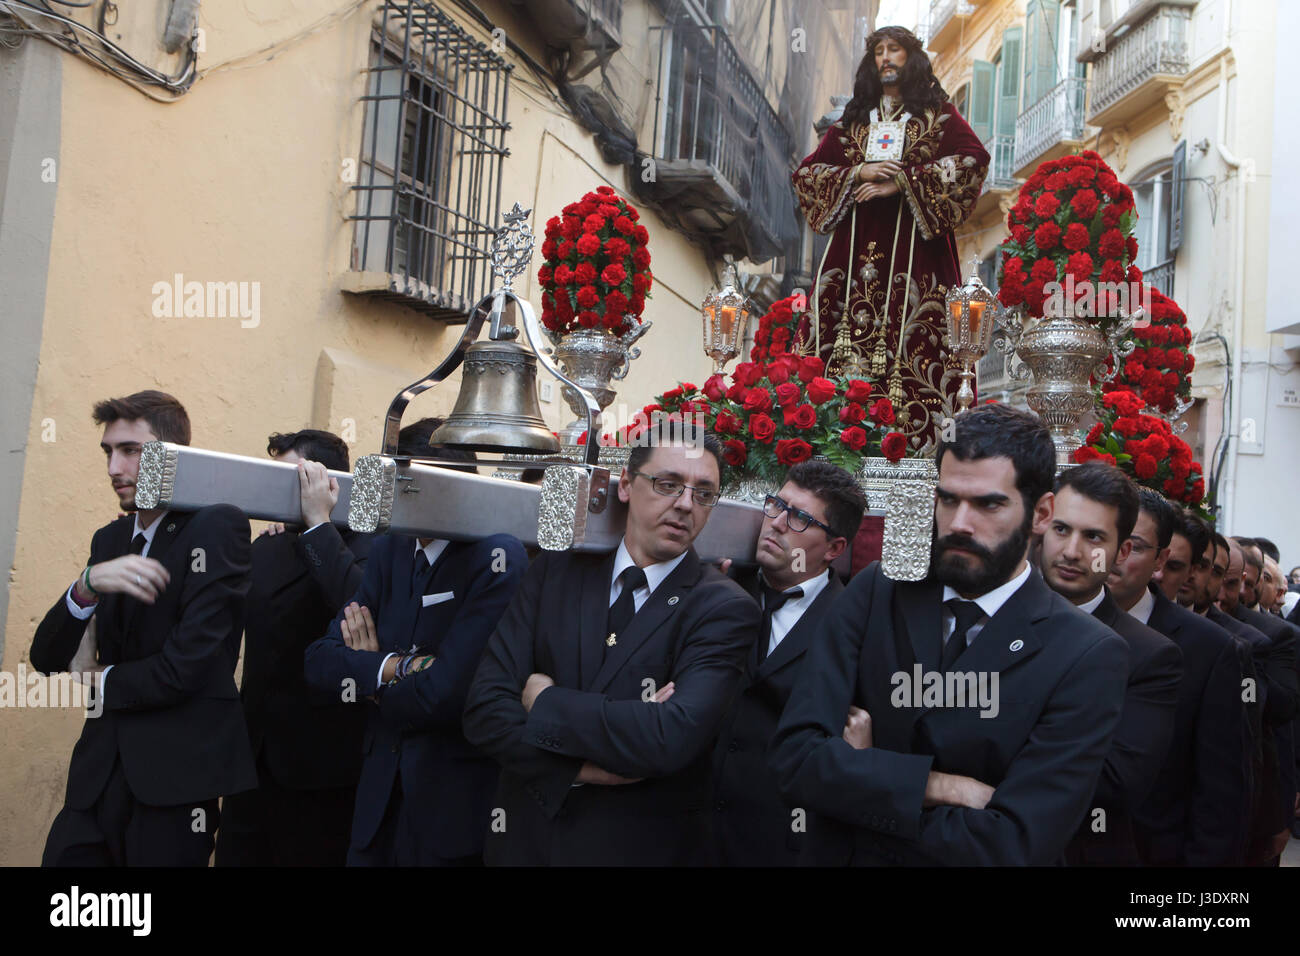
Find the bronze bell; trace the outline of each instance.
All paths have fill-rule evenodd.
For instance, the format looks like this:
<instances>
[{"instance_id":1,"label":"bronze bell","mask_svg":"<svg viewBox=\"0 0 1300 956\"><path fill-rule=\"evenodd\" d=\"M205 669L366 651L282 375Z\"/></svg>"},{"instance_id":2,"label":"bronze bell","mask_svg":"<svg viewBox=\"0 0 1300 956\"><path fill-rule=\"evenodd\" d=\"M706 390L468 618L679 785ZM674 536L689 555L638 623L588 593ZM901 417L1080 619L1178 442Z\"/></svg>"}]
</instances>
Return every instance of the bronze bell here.
<instances>
[{"instance_id":1,"label":"bronze bell","mask_svg":"<svg viewBox=\"0 0 1300 956\"><path fill-rule=\"evenodd\" d=\"M488 340L474 343L466 350L462 367L462 383L453 411L431 437L431 443L482 451L508 452L526 454L557 454L560 446L541 415L536 388L537 358L532 351L508 340Z\"/></svg>"}]
</instances>

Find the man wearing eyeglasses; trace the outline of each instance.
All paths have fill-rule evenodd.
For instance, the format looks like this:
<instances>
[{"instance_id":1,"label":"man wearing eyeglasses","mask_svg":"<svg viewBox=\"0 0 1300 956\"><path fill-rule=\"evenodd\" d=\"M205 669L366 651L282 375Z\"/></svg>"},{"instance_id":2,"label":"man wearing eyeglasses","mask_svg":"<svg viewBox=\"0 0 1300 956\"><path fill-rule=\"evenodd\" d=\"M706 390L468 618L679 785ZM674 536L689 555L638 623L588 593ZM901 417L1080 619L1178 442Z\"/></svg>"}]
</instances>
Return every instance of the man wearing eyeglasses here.
<instances>
[{"instance_id":1,"label":"man wearing eyeglasses","mask_svg":"<svg viewBox=\"0 0 1300 956\"><path fill-rule=\"evenodd\" d=\"M464 720L466 738L500 763L502 770L485 851L486 863L500 865L688 865L707 862L711 843L709 814L711 746L752 648L759 619L758 607L740 586L700 560L691 546L718 501L722 460L718 440L698 428L667 421L652 427L633 449L618 485L618 498L628 506L625 536L611 556L543 552L533 561L522 586L491 637L470 690Z\"/></svg>"},{"instance_id":2,"label":"man wearing eyeglasses","mask_svg":"<svg viewBox=\"0 0 1300 956\"><path fill-rule=\"evenodd\" d=\"M760 568L750 589L760 600L763 615L737 698L725 720L714 751L714 833L718 864L730 866L795 866L807 831L807 819L781 797L775 775L768 765L768 747L807 650L827 611L844 587L831 569L860 525L867 501L860 487L848 472L827 462L807 461L792 466L779 493L767 496L755 554Z\"/></svg>"}]
</instances>

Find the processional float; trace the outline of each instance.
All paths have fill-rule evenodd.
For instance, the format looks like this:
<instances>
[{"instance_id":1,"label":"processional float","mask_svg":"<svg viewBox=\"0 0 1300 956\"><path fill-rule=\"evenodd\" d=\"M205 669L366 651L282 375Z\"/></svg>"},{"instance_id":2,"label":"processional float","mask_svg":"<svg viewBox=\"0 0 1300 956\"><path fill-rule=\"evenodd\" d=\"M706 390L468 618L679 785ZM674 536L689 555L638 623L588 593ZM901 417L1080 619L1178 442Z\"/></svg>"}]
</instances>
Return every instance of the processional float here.
<instances>
[{"instance_id":1,"label":"processional float","mask_svg":"<svg viewBox=\"0 0 1300 956\"><path fill-rule=\"evenodd\" d=\"M436 455L409 457L397 452L402 417L410 401L463 366L461 388L453 411L430 444L514 456L514 460L480 458L477 464L518 469L521 456L555 456L561 447L542 419L535 389L537 364L580 396L586 407L587 436L600 435L600 407L593 396L565 375L548 356L533 308L513 291L513 280L528 268L534 242L525 211L516 203L495 235L490 260L500 285L476 304L457 343L438 367L397 394L386 411L381 453L358 458L352 474L330 471L339 484L339 498L330 519L357 532L385 532L468 541L496 533L511 534L525 544L553 551L609 552L621 541L627 513L616 492L618 476L599 463L600 443L588 440L577 461L535 464L546 469L540 486L451 469L466 463ZM190 511L220 503L235 505L253 519L302 524L296 465L162 442L149 442L143 447L136 489L137 508ZM740 565L752 564L763 513L757 505L722 499L694 544L697 552L706 562L730 558ZM519 323L531 349L516 343L520 331ZM487 340L477 342L485 321L489 327Z\"/></svg>"}]
</instances>

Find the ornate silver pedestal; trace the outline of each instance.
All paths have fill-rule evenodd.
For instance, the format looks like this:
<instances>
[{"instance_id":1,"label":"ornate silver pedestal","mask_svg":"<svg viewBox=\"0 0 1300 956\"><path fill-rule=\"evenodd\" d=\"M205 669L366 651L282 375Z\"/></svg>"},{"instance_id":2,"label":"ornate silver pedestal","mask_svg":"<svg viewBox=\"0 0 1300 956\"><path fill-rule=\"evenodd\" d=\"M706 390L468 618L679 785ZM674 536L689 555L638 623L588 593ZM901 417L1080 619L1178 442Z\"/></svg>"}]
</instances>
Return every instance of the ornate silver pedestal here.
<instances>
[{"instance_id":1,"label":"ornate silver pedestal","mask_svg":"<svg viewBox=\"0 0 1300 956\"><path fill-rule=\"evenodd\" d=\"M616 337L598 330L581 330L560 335L549 333L555 347L550 350L569 378L593 395L602 411L613 401L616 391L609 385L613 381L619 381L626 377L632 360L640 356L640 349L633 345L652 325L651 320L644 320L622 336ZM560 439L563 444L574 445L586 427L585 417L586 409L580 395L566 385L563 390L565 401L578 417L561 430Z\"/></svg>"},{"instance_id":2,"label":"ornate silver pedestal","mask_svg":"<svg viewBox=\"0 0 1300 956\"><path fill-rule=\"evenodd\" d=\"M1083 444L1078 432L1079 422L1093 409L1094 397L1090 378L1109 381L1125 356L1132 351L1134 343L1121 341L1132 327L1133 317L1126 317L1113 324L1108 335L1103 333L1095 322L1068 316L1046 315L1024 331L1013 328L1007 331L1007 344L998 346L1004 351L1014 351L1020 362L1012 368L1011 375L1015 380L1026 381L1032 376L1033 383L1026 393L1026 403L1050 427L1055 446L1058 470L1071 464L1073 453ZM1106 359L1114 355L1114 368L1107 370Z\"/></svg>"}]
</instances>

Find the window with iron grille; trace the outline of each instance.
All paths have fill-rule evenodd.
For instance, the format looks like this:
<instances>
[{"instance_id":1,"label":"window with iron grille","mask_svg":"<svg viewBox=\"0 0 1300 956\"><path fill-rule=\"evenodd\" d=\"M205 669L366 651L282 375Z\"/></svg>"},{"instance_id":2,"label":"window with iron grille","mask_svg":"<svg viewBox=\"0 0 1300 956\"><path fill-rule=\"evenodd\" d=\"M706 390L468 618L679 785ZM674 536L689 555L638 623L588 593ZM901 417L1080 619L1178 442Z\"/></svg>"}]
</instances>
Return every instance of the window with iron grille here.
<instances>
[{"instance_id":1,"label":"window with iron grille","mask_svg":"<svg viewBox=\"0 0 1300 956\"><path fill-rule=\"evenodd\" d=\"M429 2L386 0L372 36L361 159L354 189L357 195L351 268L378 281L352 285L355 289L389 296L428 314L452 321L464 321L475 302L490 290L491 276L488 254L501 211L501 175L505 148L507 92L511 66Z\"/></svg>"}]
</instances>

